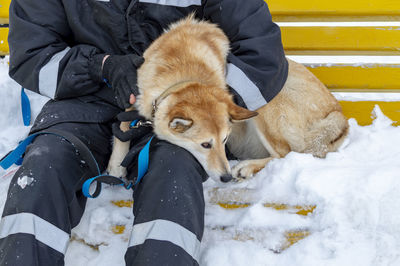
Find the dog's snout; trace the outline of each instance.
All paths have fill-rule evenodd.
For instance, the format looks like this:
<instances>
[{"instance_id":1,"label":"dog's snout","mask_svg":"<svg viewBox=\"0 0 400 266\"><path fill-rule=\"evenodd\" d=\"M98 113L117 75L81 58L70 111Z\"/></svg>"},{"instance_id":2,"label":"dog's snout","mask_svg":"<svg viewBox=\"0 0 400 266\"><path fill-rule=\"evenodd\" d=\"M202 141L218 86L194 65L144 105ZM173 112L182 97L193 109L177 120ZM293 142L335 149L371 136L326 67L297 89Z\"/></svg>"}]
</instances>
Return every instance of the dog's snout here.
<instances>
[{"instance_id":1,"label":"dog's snout","mask_svg":"<svg viewBox=\"0 0 400 266\"><path fill-rule=\"evenodd\" d=\"M220 178L221 181L225 183L231 181L233 178L231 174L225 174L224 176L223 174Z\"/></svg>"}]
</instances>

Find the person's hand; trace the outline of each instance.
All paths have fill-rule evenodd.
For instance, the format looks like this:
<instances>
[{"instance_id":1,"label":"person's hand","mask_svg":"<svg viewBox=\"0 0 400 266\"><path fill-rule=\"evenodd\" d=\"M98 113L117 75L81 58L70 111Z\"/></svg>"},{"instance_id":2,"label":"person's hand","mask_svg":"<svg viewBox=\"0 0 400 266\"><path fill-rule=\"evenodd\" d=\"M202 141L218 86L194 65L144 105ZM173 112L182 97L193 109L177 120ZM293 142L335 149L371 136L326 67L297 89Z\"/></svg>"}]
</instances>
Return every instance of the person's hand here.
<instances>
[{"instance_id":1,"label":"person's hand","mask_svg":"<svg viewBox=\"0 0 400 266\"><path fill-rule=\"evenodd\" d=\"M129 107L134 103L135 99L129 98L138 95L137 80L137 70L144 61L143 57L134 54L122 55L113 55L98 54L90 56L89 60L89 74L93 81L100 83L106 83L114 92L117 102L120 107L125 109Z\"/></svg>"},{"instance_id":2,"label":"person's hand","mask_svg":"<svg viewBox=\"0 0 400 266\"><path fill-rule=\"evenodd\" d=\"M105 58L102 71L103 77L113 90L119 106L126 109L126 108L130 107L130 98L131 94L136 95L138 94L137 81L137 70L141 65L144 61L143 57L133 54L127 55L111 55Z\"/></svg>"},{"instance_id":3,"label":"person's hand","mask_svg":"<svg viewBox=\"0 0 400 266\"><path fill-rule=\"evenodd\" d=\"M139 115L140 114L136 111L130 111L126 112L118 113L117 117L118 121L112 124L112 131L114 135L115 136L119 139L124 142L129 141L135 141L141 138L151 132L153 128L150 126L146 125L140 126L136 128L131 128L127 131L123 132L120 128L121 121L122 122L130 122L136 120L138 120L145 121L146 119Z\"/></svg>"}]
</instances>

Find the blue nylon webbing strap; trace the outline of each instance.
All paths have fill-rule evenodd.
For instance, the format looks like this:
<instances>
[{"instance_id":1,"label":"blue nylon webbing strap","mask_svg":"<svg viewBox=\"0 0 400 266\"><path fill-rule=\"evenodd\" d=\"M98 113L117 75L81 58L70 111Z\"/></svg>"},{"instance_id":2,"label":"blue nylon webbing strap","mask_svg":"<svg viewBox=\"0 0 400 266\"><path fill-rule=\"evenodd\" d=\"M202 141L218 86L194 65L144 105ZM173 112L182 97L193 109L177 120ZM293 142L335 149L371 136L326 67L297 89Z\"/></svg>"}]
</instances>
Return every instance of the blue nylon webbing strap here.
<instances>
[{"instance_id":1,"label":"blue nylon webbing strap","mask_svg":"<svg viewBox=\"0 0 400 266\"><path fill-rule=\"evenodd\" d=\"M154 136L152 136L150 140L147 143L144 148L140 151L138 159L138 174L137 179L134 185L137 185L141 180L147 171L148 170L149 158L149 153L151 141L153 140Z\"/></svg>"},{"instance_id":2,"label":"blue nylon webbing strap","mask_svg":"<svg viewBox=\"0 0 400 266\"><path fill-rule=\"evenodd\" d=\"M82 191L85 197L91 198L95 198L99 195L101 188L101 184L102 182L114 185L121 185L128 189L132 188L140 182L148 169L149 161L149 153L151 142L154 137L153 135L140 152L139 151L138 162L138 173L136 181L134 184L131 182L125 182L123 179L111 176L105 175L99 175L89 179L85 181L82 187ZM93 182L97 182L98 184L94 193L90 194L90 187ZM134 127L138 122L140 120L135 120L130 123L130 127Z\"/></svg>"},{"instance_id":3,"label":"blue nylon webbing strap","mask_svg":"<svg viewBox=\"0 0 400 266\"><path fill-rule=\"evenodd\" d=\"M139 120L140 119L137 119L133 121L130 123L130 128L134 127L137 123Z\"/></svg>"},{"instance_id":4,"label":"blue nylon webbing strap","mask_svg":"<svg viewBox=\"0 0 400 266\"><path fill-rule=\"evenodd\" d=\"M94 198L98 196L97 194L96 196L96 190L92 195L90 192L90 185L100 177L102 175L98 175L85 181L83 185L82 186L82 193L83 193L85 197L90 198ZM99 183L98 186L101 186L101 183ZM100 188L101 190L101 187Z\"/></svg>"},{"instance_id":5,"label":"blue nylon webbing strap","mask_svg":"<svg viewBox=\"0 0 400 266\"><path fill-rule=\"evenodd\" d=\"M105 175L99 175L95 177L89 179L85 181L82 187L82 191L85 197L91 198L95 198L100 194L98 189L100 185L100 191L101 189L101 183L107 183L113 185L119 185L123 186L127 189L131 188L138 184L142 179L146 173L148 169L149 159L149 153L151 142L155 136L152 136L150 140L146 144L144 148L140 152L138 158L138 173L136 181L134 184L131 182L126 182L122 179L116 177ZM98 187L96 187L96 191L94 193L90 193L90 187L93 182L99 182Z\"/></svg>"},{"instance_id":6,"label":"blue nylon webbing strap","mask_svg":"<svg viewBox=\"0 0 400 266\"><path fill-rule=\"evenodd\" d=\"M40 135L54 135L63 138L77 148L78 144L82 149L83 145L80 140L68 133L56 130L51 130L55 132L48 131L44 131L35 133L29 136L24 140L20 142L18 146L12 151L10 152L0 160L0 166L5 170L9 168L13 164L19 165L22 164L24 154L28 145L32 143L35 138ZM94 172L95 171L100 174L100 170L98 165L94 157L88 149L80 151L87 154L88 159L93 161L94 163L92 167ZM68 138L63 135L68 134ZM75 140L70 140L73 138Z\"/></svg>"},{"instance_id":7,"label":"blue nylon webbing strap","mask_svg":"<svg viewBox=\"0 0 400 266\"><path fill-rule=\"evenodd\" d=\"M25 92L23 86L21 89L21 105L23 122L25 126L29 126L30 125L31 117L31 108L29 99Z\"/></svg>"},{"instance_id":8,"label":"blue nylon webbing strap","mask_svg":"<svg viewBox=\"0 0 400 266\"><path fill-rule=\"evenodd\" d=\"M38 134L39 133L28 136L25 140L24 140L12 151L8 154L0 161L0 165L4 170L8 169L11 165L15 163L15 164L20 165L22 162L22 158L27 146L35 139Z\"/></svg>"}]
</instances>

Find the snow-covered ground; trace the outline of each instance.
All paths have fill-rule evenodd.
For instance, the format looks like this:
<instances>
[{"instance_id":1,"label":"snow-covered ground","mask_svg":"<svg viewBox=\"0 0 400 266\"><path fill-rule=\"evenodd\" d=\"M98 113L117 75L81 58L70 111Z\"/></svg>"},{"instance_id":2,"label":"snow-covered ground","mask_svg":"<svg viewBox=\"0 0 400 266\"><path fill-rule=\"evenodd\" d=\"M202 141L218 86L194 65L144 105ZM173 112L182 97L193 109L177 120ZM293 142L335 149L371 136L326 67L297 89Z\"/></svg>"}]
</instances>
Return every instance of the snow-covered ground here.
<instances>
[{"instance_id":1,"label":"snow-covered ground","mask_svg":"<svg viewBox=\"0 0 400 266\"><path fill-rule=\"evenodd\" d=\"M253 179L248 182L224 185L217 184L210 180L204 184L206 201L206 225L201 254L201 265L213 266L252 265L308 265L364 265L400 265L400 127L393 127L390 120L375 107L375 118L373 125L360 127L355 120L350 119L350 134L338 152L328 154L327 159L319 159L305 154L291 153L283 159L275 159ZM73 231L73 239L70 243L66 256L66 266L94 265L98 266L124 265L123 256L126 249L133 217L130 207L117 207L110 201L129 200L132 193L119 188L106 187L98 199L88 200L86 211L81 222ZM7 58L0 61L0 157L15 146L18 142L25 137L29 129L22 125L19 102L20 87L8 78ZM228 210L211 203L216 187L220 193L245 189L254 204L247 208ZM264 207L263 203L285 203L291 205L316 205L316 209L307 216L301 216L289 211L280 211ZM282 246L285 231L306 230L310 232L309 236L279 253L275 252ZM0 212L2 211L11 175L0 169ZM46 99L30 94L34 116ZM114 233L116 225L126 227L122 234Z\"/></svg>"}]
</instances>

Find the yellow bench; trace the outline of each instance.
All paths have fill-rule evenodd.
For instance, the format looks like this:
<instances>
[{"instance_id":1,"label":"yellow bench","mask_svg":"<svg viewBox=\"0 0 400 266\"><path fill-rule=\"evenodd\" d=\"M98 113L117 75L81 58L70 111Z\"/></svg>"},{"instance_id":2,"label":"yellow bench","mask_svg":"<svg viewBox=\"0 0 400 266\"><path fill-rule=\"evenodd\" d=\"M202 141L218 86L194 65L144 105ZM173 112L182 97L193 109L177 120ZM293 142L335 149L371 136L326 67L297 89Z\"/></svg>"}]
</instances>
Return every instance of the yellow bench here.
<instances>
[{"instance_id":1,"label":"yellow bench","mask_svg":"<svg viewBox=\"0 0 400 266\"><path fill-rule=\"evenodd\" d=\"M0 4L0 55L4 55L8 54L9 50L7 39L8 33L8 15L9 5L11 1L9 0L3 0Z\"/></svg>"},{"instance_id":2,"label":"yellow bench","mask_svg":"<svg viewBox=\"0 0 400 266\"><path fill-rule=\"evenodd\" d=\"M400 92L400 1L386 0L338 0L334 1L322 0L308 0L304 1L290 0L267 0L274 21L281 26L283 43L287 55L332 56L339 59L339 63L322 62L316 64L306 63L309 68L332 92ZM340 101L346 116L356 118L360 125L367 125L372 123L371 112L374 106L378 104L386 116L395 121L394 125L400 125L400 101L385 102L372 99L368 101ZM383 61L379 62L357 64L356 60L352 63L340 63L341 56L380 56ZM388 58L395 58L389 62L385 63ZM293 22L298 22L295 26Z\"/></svg>"}]
</instances>

